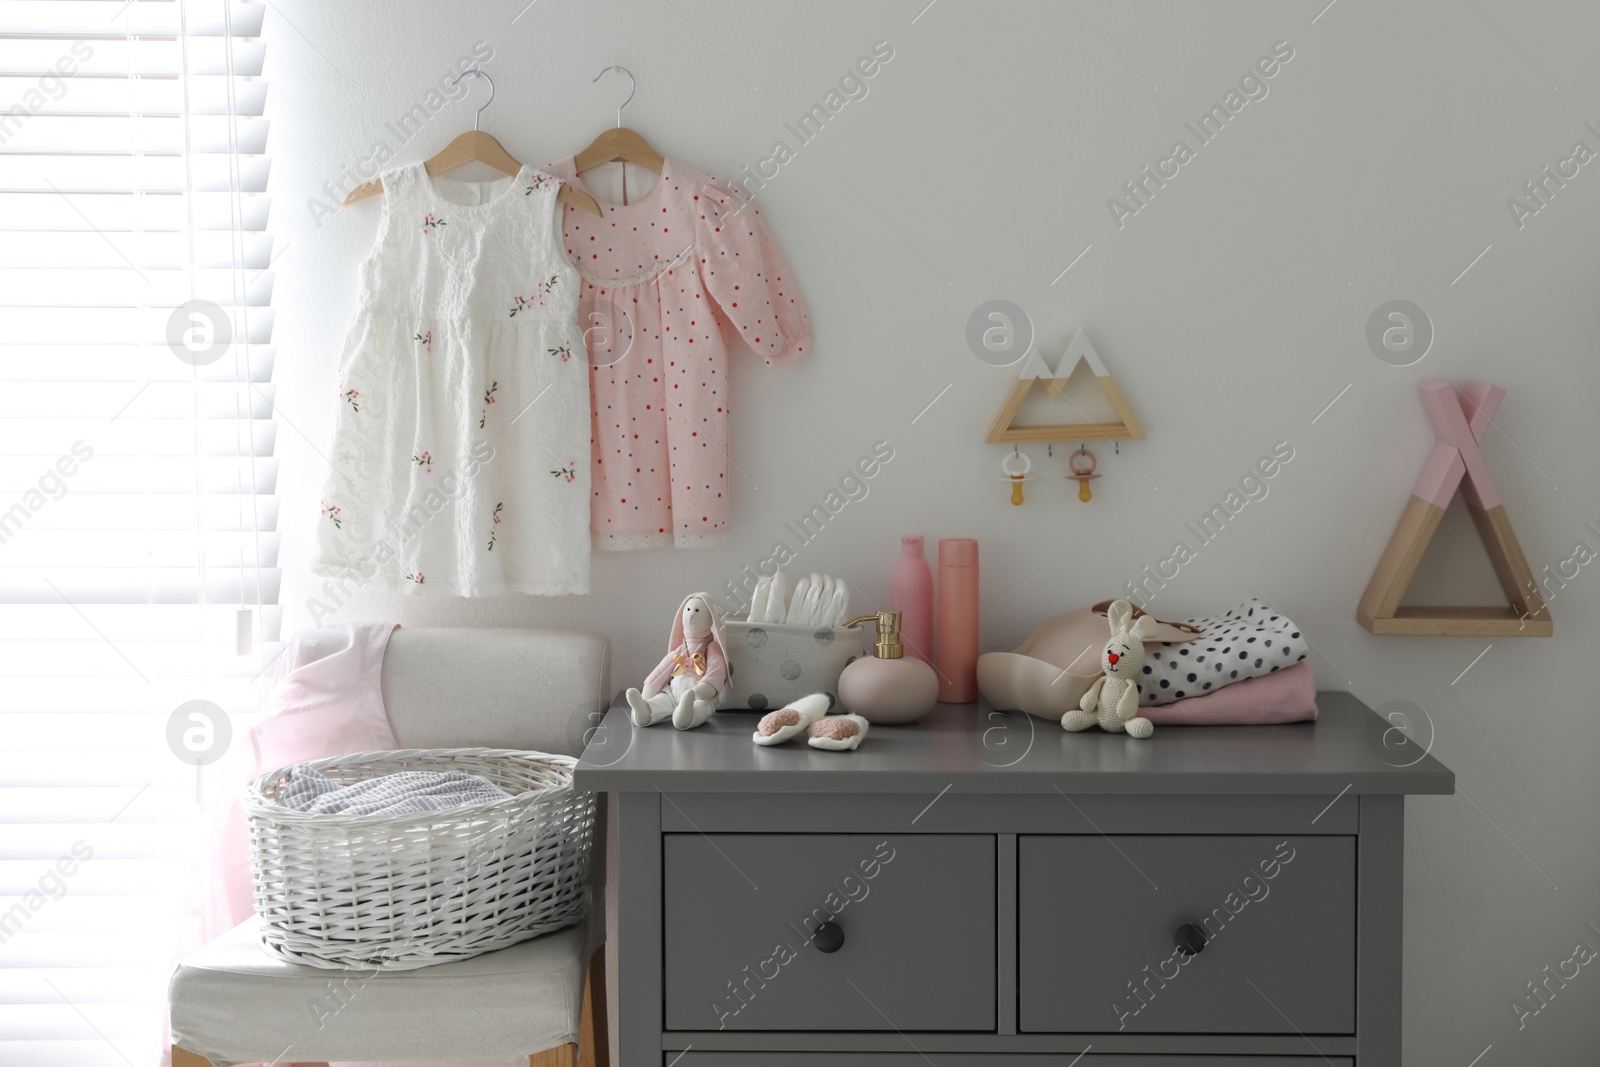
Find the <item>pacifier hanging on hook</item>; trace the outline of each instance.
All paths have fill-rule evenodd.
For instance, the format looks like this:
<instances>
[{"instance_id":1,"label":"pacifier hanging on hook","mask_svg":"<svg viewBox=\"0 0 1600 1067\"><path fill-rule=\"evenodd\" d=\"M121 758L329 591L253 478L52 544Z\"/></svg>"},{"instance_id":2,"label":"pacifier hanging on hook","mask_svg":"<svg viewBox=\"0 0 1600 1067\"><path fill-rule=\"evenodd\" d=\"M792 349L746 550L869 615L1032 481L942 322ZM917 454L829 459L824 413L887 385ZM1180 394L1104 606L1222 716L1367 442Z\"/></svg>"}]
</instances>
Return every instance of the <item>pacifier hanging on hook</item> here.
<instances>
[{"instance_id":1,"label":"pacifier hanging on hook","mask_svg":"<svg viewBox=\"0 0 1600 1067\"><path fill-rule=\"evenodd\" d=\"M1080 443L1080 448L1068 456L1069 472L1065 477L1079 482L1079 500L1085 502L1090 501L1092 494L1089 482L1101 476L1096 474L1097 458Z\"/></svg>"},{"instance_id":2,"label":"pacifier hanging on hook","mask_svg":"<svg viewBox=\"0 0 1600 1067\"><path fill-rule=\"evenodd\" d=\"M1030 480L1031 460L1026 454L1020 452L1019 446L1014 445L1013 454L1004 458L1001 464L1002 476L1012 483L1011 501L1012 505L1021 505L1024 501L1022 486L1023 481Z\"/></svg>"}]
</instances>

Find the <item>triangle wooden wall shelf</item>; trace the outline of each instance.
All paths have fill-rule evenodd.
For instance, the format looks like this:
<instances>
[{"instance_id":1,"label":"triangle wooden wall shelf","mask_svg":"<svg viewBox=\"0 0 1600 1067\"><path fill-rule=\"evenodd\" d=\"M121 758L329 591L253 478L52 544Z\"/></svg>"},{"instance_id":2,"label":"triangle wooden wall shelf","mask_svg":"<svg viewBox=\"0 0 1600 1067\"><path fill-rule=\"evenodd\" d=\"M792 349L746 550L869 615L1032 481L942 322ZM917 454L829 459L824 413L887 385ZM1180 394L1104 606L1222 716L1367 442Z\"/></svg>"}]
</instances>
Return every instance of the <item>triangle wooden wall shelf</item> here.
<instances>
[{"instance_id":1,"label":"triangle wooden wall shelf","mask_svg":"<svg viewBox=\"0 0 1600 1067\"><path fill-rule=\"evenodd\" d=\"M1438 379L1421 382L1417 388L1438 439L1359 603L1356 619L1370 632L1384 636L1444 636L1547 637L1553 634L1553 621L1478 448L1504 395L1504 389L1474 380L1459 388ZM1452 498L1459 488L1508 602L1502 606L1468 607L1402 607L1401 602Z\"/></svg>"}]
</instances>

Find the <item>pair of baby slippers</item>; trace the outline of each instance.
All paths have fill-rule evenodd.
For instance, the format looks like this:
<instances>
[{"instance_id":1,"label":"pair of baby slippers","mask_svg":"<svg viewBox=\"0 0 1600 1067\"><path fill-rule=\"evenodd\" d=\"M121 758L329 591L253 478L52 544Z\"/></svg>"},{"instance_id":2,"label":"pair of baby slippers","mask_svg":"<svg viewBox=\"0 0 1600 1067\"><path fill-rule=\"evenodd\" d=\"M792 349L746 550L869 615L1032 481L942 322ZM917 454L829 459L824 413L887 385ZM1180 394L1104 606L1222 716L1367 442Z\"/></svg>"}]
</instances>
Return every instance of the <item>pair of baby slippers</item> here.
<instances>
[{"instance_id":1,"label":"pair of baby slippers","mask_svg":"<svg viewBox=\"0 0 1600 1067\"><path fill-rule=\"evenodd\" d=\"M867 734L868 722L862 717L851 714L828 716L827 712L833 700L827 693L816 693L799 698L781 709L769 713L761 718L751 740L758 746L772 746L784 743L803 733L809 733L808 744L813 748L838 751L858 749Z\"/></svg>"}]
</instances>

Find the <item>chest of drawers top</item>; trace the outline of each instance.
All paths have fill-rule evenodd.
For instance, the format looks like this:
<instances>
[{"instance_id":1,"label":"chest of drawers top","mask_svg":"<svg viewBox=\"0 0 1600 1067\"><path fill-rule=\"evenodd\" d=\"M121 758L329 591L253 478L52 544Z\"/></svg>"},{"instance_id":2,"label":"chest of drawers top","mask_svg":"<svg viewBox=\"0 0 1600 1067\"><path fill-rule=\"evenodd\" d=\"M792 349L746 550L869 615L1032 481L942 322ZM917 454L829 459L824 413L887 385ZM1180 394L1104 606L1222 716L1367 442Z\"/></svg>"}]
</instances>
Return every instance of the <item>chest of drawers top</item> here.
<instances>
[{"instance_id":1,"label":"chest of drawers top","mask_svg":"<svg viewBox=\"0 0 1600 1067\"><path fill-rule=\"evenodd\" d=\"M1348 692L1319 692L1316 722L1253 726L1159 726L1153 738L1141 740L1094 730L1068 735L1057 724L1018 712L998 712L981 704L941 705L915 725L872 728L860 749L852 752L819 751L797 741L774 747L756 747L750 739L760 716L725 710L695 730L679 731L667 725L635 730L620 700L595 728L575 774L578 788L611 792L752 793L826 792L872 793L1103 794L1183 795L1388 794L1449 794L1455 789L1453 772Z\"/></svg>"}]
</instances>

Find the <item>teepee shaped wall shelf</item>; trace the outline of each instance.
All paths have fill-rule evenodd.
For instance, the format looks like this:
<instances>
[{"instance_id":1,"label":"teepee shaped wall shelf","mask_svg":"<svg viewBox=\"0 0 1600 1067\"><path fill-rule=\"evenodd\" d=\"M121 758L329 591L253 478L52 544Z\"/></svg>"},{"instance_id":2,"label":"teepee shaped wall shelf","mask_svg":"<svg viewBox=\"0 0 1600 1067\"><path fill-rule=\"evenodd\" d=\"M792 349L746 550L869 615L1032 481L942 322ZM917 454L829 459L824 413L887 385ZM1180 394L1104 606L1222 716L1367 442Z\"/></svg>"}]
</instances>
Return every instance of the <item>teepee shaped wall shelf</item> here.
<instances>
[{"instance_id":1,"label":"teepee shaped wall shelf","mask_svg":"<svg viewBox=\"0 0 1600 1067\"><path fill-rule=\"evenodd\" d=\"M1085 333L1080 330L1069 344L1057 368L1053 370L1036 350L1029 353L1011 390L985 437L987 443L1058 442L1144 438L1145 434L1142 425ZM1052 399L1060 399L1073 372L1085 362L1120 420L1116 422L1098 423L1090 422L1029 426L1015 426L1013 421L1036 380L1045 380L1047 392Z\"/></svg>"},{"instance_id":2,"label":"teepee shaped wall shelf","mask_svg":"<svg viewBox=\"0 0 1600 1067\"><path fill-rule=\"evenodd\" d=\"M1553 622L1478 448L1504 395L1504 389L1474 380L1459 388L1440 380L1420 382L1419 393L1438 440L1359 603L1357 617L1362 626L1378 635L1505 636L1552 636ZM1509 604L1489 607L1402 607L1400 603L1448 505L1459 487Z\"/></svg>"}]
</instances>

